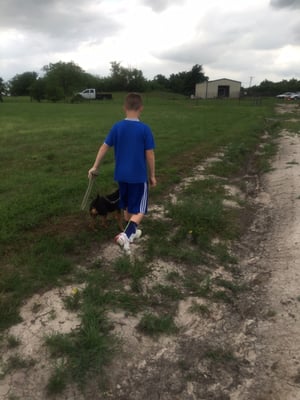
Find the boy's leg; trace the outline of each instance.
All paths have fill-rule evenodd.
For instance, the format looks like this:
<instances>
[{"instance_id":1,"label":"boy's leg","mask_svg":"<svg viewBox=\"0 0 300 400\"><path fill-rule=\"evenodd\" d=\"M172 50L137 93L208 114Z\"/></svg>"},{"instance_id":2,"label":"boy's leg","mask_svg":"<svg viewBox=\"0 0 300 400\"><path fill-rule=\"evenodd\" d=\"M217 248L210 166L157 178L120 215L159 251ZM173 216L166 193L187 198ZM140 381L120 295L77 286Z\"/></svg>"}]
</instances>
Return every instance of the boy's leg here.
<instances>
[{"instance_id":1,"label":"boy's leg","mask_svg":"<svg viewBox=\"0 0 300 400\"><path fill-rule=\"evenodd\" d=\"M137 227L138 227L147 211L148 197L148 183L141 183L139 184L128 184L128 207L125 214L125 219L127 219L128 223L125 229L125 232L131 243L135 239L140 237L142 233Z\"/></svg>"},{"instance_id":2,"label":"boy's leg","mask_svg":"<svg viewBox=\"0 0 300 400\"><path fill-rule=\"evenodd\" d=\"M124 210L124 219L127 226L128 223L128 214L127 210L128 198L128 187L126 183L120 182L119 183L119 195L120 193L119 207ZM120 245L127 254L130 254L130 243L129 239L125 233L125 231L122 232L115 236L115 242Z\"/></svg>"},{"instance_id":3,"label":"boy's leg","mask_svg":"<svg viewBox=\"0 0 300 400\"><path fill-rule=\"evenodd\" d=\"M142 233L142 232L139 228L138 230L138 226L142 219L144 215L144 214L136 214L132 215L124 231L124 232L127 236L131 244L135 239L139 239L141 237Z\"/></svg>"},{"instance_id":4,"label":"boy's leg","mask_svg":"<svg viewBox=\"0 0 300 400\"><path fill-rule=\"evenodd\" d=\"M126 253L130 254L130 244L133 240L137 239L142 235L142 231L137 228L143 219L144 215L147 211L148 195L148 183L130 184L119 182L120 198L120 208L124 209L124 218L127 225L124 231L120 234L115 237L115 241L124 249Z\"/></svg>"}]
</instances>

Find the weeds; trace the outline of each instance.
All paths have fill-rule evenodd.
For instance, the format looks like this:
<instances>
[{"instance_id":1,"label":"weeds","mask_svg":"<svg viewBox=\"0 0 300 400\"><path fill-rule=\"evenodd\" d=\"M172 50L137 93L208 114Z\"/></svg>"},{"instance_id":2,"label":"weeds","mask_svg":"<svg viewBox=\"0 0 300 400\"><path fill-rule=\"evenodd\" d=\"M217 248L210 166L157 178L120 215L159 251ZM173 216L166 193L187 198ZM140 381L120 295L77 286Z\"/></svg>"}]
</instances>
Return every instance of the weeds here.
<instances>
[{"instance_id":1,"label":"weeds","mask_svg":"<svg viewBox=\"0 0 300 400\"><path fill-rule=\"evenodd\" d=\"M183 298L183 295L181 291L177 288L173 286L167 285L163 285L159 284L153 287L154 292L156 292L158 293L164 297L173 301L177 301Z\"/></svg>"},{"instance_id":2,"label":"weeds","mask_svg":"<svg viewBox=\"0 0 300 400\"><path fill-rule=\"evenodd\" d=\"M236 358L231 350L226 350L223 348L212 348L208 350L207 350L204 355L205 357L210 359L215 362L229 362L234 361L237 359Z\"/></svg>"},{"instance_id":3,"label":"weeds","mask_svg":"<svg viewBox=\"0 0 300 400\"><path fill-rule=\"evenodd\" d=\"M67 296L63 299L64 303L66 309L72 311L76 311L80 309L80 305L81 295L80 291L76 288L75 287L72 291L72 294L69 296Z\"/></svg>"},{"instance_id":4,"label":"weeds","mask_svg":"<svg viewBox=\"0 0 300 400\"><path fill-rule=\"evenodd\" d=\"M3 365L0 377L4 377L4 376L12 371L19 369L27 369L35 365L35 360L31 358L24 358L18 354L17 354L10 356L7 361Z\"/></svg>"},{"instance_id":5,"label":"weeds","mask_svg":"<svg viewBox=\"0 0 300 400\"><path fill-rule=\"evenodd\" d=\"M47 394L51 396L54 395L62 393L65 389L67 385L67 382L68 378L66 372L65 367L63 364L56 366L54 371L51 376L46 386L46 388Z\"/></svg>"},{"instance_id":6,"label":"weeds","mask_svg":"<svg viewBox=\"0 0 300 400\"><path fill-rule=\"evenodd\" d=\"M189 310L191 313L195 313L200 314L207 317L210 316L210 311L208 306L203 304L199 304L195 302L193 302L192 306L190 306Z\"/></svg>"},{"instance_id":7,"label":"weeds","mask_svg":"<svg viewBox=\"0 0 300 400\"><path fill-rule=\"evenodd\" d=\"M97 374L102 370L104 365L108 363L112 356L117 343L116 339L110 334L110 327L107 320L102 312L97 308L90 306L86 306L83 312L81 326L77 331L67 335L57 334L47 337L46 342L52 357L64 359L64 361L59 367L54 370L47 387L48 391L55 392L58 390L63 390L67 383L74 381L80 385L84 385L87 375L92 372Z\"/></svg>"},{"instance_id":8,"label":"weeds","mask_svg":"<svg viewBox=\"0 0 300 400\"><path fill-rule=\"evenodd\" d=\"M137 328L143 333L151 336L155 336L161 334L172 334L176 333L178 329L175 324L173 320L172 316L168 315L158 316L150 313L146 313L142 318L139 323Z\"/></svg>"},{"instance_id":9,"label":"weeds","mask_svg":"<svg viewBox=\"0 0 300 400\"><path fill-rule=\"evenodd\" d=\"M20 339L16 337L13 335L9 335L7 338L7 345L9 349L13 349L19 346L21 343Z\"/></svg>"},{"instance_id":10,"label":"weeds","mask_svg":"<svg viewBox=\"0 0 300 400\"><path fill-rule=\"evenodd\" d=\"M246 286L243 284L236 283L231 281L220 278L217 278L215 281L216 284L230 290L232 293L236 295L241 292L246 290Z\"/></svg>"}]
</instances>

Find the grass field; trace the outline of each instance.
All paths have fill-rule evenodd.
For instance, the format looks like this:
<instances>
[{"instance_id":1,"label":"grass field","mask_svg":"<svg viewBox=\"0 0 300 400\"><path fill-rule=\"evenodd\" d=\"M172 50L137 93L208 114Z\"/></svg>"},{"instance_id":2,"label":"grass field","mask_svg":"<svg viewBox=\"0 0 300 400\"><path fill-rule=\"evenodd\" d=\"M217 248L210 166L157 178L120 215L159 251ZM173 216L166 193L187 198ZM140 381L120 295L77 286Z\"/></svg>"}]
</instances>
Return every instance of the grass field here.
<instances>
[{"instance_id":1,"label":"grass field","mask_svg":"<svg viewBox=\"0 0 300 400\"><path fill-rule=\"evenodd\" d=\"M112 124L123 117L122 108L123 94L115 94L112 101L77 104L63 103L32 103L23 99L8 99L0 104L0 168L1 172L0 189L0 246L0 331L19 321L19 308L22 301L35 292L71 282L79 277L75 267L78 263L83 262L91 247L109 240L113 237L113 230L94 232L89 229L87 212L80 211L81 201L87 186L87 171L92 166L96 153ZM150 125L155 135L158 185L150 194L150 203L163 203L174 185L190 174L192 168L208 157L220 151L224 151L224 160L214 166L214 175L232 177L246 173L250 162L257 172L268 167L267 160L274 150L272 143L265 143L264 149L253 165L253 155L259 144L266 128L274 131L275 127L266 127L265 119L273 116L274 100L264 100L258 105L251 100L219 100L211 101L190 100L173 94L144 94L145 108L141 118ZM179 206L169 205L168 213L172 220L171 225L145 219L146 228L150 233L150 239L145 252L145 260L133 265L123 260L113 266L113 276L97 269L80 278L87 281L87 287L81 300L85 305L85 316L90 315L90 321L95 321L95 316L104 304L122 305L130 312L140 311L147 302L139 292L139 282L147 273L147 261L156 257L171 258L193 265L206 257L206 252L214 252L225 265L231 259L223 244L212 248L211 239L217 235L227 240L237 236L240 223L236 212L224 212L222 201L225 195L219 180L208 179L192 186L183 193ZM210 290L209 277L198 274L186 277L182 285L157 287L156 292L171 302L181 297L185 290L207 296ZM111 151L103 163L94 189L106 194L117 185L113 182L113 155ZM132 280L132 294L104 296L96 293L106 284L113 288L116 274L120 280L124 275ZM153 328L157 323L150 314L145 314L140 326L143 331ZM163 235L167 236L171 226L180 228L167 243L160 240ZM190 231L194 251L181 246ZM48 340L54 347L58 339L53 338ZM102 332L107 332L106 324L101 322ZM78 335L83 334L87 316ZM170 321L162 321L171 329ZM174 283L179 278L174 276L170 281ZM82 354L88 353L88 349L83 347ZM77 337L75 348L80 348Z\"/></svg>"}]
</instances>

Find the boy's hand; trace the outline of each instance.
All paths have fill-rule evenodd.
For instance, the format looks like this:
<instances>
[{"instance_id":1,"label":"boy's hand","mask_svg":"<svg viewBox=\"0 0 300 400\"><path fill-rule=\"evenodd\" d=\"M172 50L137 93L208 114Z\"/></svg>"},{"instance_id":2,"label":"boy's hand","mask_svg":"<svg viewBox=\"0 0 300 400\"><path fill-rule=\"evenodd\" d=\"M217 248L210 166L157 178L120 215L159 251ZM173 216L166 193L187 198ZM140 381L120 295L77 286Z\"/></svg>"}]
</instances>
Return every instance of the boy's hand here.
<instances>
[{"instance_id":1,"label":"boy's hand","mask_svg":"<svg viewBox=\"0 0 300 400\"><path fill-rule=\"evenodd\" d=\"M90 179L94 177L98 176L98 169L93 167L88 171L88 178Z\"/></svg>"},{"instance_id":2,"label":"boy's hand","mask_svg":"<svg viewBox=\"0 0 300 400\"><path fill-rule=\"evenodd\" d=\"M151 177L149 178L150 186L155 187L157 185L157 181L155 177Z\"/></svg>"}]
</instances>

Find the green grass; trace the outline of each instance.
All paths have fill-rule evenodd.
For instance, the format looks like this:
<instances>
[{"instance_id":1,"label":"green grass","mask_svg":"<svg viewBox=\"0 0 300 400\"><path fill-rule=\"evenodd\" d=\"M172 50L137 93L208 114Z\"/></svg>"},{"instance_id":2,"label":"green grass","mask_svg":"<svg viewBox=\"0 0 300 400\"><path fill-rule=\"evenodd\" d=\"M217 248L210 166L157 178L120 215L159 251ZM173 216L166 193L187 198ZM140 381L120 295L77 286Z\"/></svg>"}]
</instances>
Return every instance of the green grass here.
<instances>
[{"instance_id":1,"label":"green grass","mask_svg":"<svg viewBox=\"0 0 300 400\"><path fill-rule=\"evenodd\" d=\"M24 358L19 355L20 354L16 354L9 357L2 367L2 369L0 375L0 379L11 372L11 371L16 370L22 369L26 370L31 367L35 365L35 363L34 359L30 358Z\"/></svg>"},{"instance_id":2,"label":"green grass","mask_svg":"<svg viewBox=\"0 0 300 400\"><path fill-rule=\"evenodd\" d=\"M173 320L172 316L168 315L155 315L151 313L145 313L141 319L138 325L138 329L145 334L152 336L155 336L159 334L175 334L178 330Z\"/></svg>"},{"instance_id":3,"label":"green grass","mask_svg":"<svg viewBox=\"0 0 300 400\"><path fill-rule=\"evenodd\" d=\"M191 295L231 304L241 289L238 284L220 280L217 284L222 290L216 289L209 273L217 262L227 268L238 263L230 254L227 243L239 236L243 229L240 222L243 210L231 210L224 207L223 200L226 195L223 185L223 178L236 178L245 174L267 170L269 160L276 150L271 138L267 138L258 158L254 156L266 128L272 134L278 130L278 121L272 122L274 101L264 100L260 106L255 106L249 101L193 101L177 95L151 93L144 96L146 106L141 118L153 128L157 146L156 153L158 186L150 191L150 203L164 204L168 218L164 221L146 218L143 225L149 237L144 246L144 257L133 261L123 256L109 266L100 260L91 265L86 260L90 250L108 241L115 235L116 226L112 223L107 230L92 231L89 227L89 216L80 210L80 205L87 186L87 172L94 160L96 153L112 124L123 117L122 108L123 94L114 94L113 102L95 102L76 104L33 103L11 99L0 104L0 166L2 173L0 184L0 258L0 331L20 321L19 308L24 300L38 291L75 282L85 283L84 287L65 299L65 307L80 314L82 322L77 330L67 335L54 335L46 339L54 366L47 388L49 394L60 393L73 380L83 385L90 374L100 374L113 355L117 344L106 316L107 310L120 310L128 314L142 314L138 329L148 335L171 334L178 332L173 320L178 301ZM208 173L217 175L192 184L179 195L177 204L171 204L166 199L175 184L191 174L191 169L216 152L224 152L224 157L213 165ZM182 266L184 273L171 272L167 274L168 284L159 283L147 291L143 285L143 280L151 271L151 263L158 258L175 261ZM116 185L113 181L113 155L111 151L103 162L92 194L110 192ZM209 308L198 306L194 310L209 318ZM87 271L79 270L76 265L87 265Z\"/></svg>"},{"instance_id":4,"label":"green grass","mask_svg":"<svg viewBox=\"0 0 300 400\"><path fill-rule=\"evenodd\" d=\"M105 365L111 359L112 353L116 345L116 340L110 333L110 327L103 312L101 313L99 308L90 305L86 307L82 316L82 323L79 329L69 334L54 334L46 338L46 343L52 357L63 361L58 367L56 366L49 381L47 389L51 394L62 391L70 381L74 381L81 386L84 384L88 376L91 372L96 373L102 372Z\"/></svg>"},{"instance_id":5,"label":"green grass","mask_svg":"<svg viewBox=\"0 0 300 400\"><path fill-rule=\"evenodd\" d=\"M235 356L231 350L226 349L219 347L221 348L211 348L206 351L204 355L207 358L213 361L214 362L221 363L225 363L229 362L236 361L236 357Z\"/></svg>"}]
</instances>

